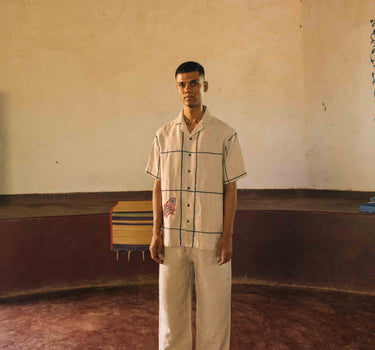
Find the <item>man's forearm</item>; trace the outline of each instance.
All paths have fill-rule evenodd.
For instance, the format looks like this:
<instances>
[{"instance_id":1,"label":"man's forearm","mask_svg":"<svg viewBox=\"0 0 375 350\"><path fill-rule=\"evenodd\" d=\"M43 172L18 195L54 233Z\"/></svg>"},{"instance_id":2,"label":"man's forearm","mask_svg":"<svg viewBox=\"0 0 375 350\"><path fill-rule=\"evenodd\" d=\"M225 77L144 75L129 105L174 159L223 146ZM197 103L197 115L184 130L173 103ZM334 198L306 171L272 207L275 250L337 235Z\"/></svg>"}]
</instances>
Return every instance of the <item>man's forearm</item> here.
<instances>
[{"instance_id":1,"label":"man's forearm","mask_svg":"<svg viewBox=\"0 0 375 350\"><path fill-rule=\"evenodd\" d=\"M223 231L223 235L231 235L233 232L233 228L235 215L237 204L237 189L236 182L231 182L231 183L224 185L224 212Z\"/></svg>"},{"instance_id":2,"label":"man's forearm","mask_svg":"<svg viewBox=\"0 0 375 350\"><path fill-rule=\"evenodd\" d=\"M152 202L153 206L153 235L160 235L162 225L163 221L162 198L161 187L161 181L159 180L155 180L153 190Z\"/></svg>"}]
</instances>

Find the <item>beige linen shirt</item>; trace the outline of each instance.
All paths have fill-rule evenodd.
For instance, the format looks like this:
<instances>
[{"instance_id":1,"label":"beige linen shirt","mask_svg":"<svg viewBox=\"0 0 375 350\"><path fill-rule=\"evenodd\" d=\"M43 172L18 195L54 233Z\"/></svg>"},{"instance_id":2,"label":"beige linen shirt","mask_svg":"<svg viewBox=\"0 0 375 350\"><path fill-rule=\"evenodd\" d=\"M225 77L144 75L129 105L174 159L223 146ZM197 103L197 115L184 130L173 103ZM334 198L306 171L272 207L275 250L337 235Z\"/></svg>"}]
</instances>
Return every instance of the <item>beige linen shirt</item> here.
<instances>
[{"instance_id":1,"label":"beige linen shirt","mask_svg":"<svg viewBox=\"0 0 375 350\"><path fill-rule=\"evenodd\" d=\"M224 184L235 181L247 174L245 170L237 133L228 125L211 115L206 108L202 118L193 131L189 132L185 122L182 110L177 118L161 127L157 132L145 172L160 180L161 184L163 212L163 219L162 232L164 245L168 247L182 246L210 250L215 250L223 229L223 196Z\"/></svg>"}]
</instances>

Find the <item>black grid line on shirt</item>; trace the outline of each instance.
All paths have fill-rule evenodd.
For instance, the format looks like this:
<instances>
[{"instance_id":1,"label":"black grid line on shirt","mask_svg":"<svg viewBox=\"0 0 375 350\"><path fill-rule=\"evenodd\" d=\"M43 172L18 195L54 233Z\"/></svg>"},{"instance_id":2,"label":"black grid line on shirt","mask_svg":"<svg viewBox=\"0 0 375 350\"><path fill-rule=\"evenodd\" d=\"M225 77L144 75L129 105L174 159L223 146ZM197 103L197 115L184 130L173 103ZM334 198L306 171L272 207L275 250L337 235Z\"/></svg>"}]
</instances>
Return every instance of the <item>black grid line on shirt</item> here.
<instances>
[{"instance_id":1,"label":"black grid line on shirt","mask_svg":"<svg viewBox=\"0 0 375 350\"><path fill-rule=\"evenodd\" d=\"M247 175L247 172L246 172L244 173L243 173L240 175L233 178L229 179L223 183L228 183L245 175Z\"/></svg>"},{"instance_id":2,"label":"black grid line on shirt","mask_svg":"<svg viewBox=\"0 0 375 350\"><path fill-rule=\"evenodd\" d=\"M226 179L223 183L228 182L228 176L226 166L226 158L228 154L228 151L226 145L225 147L225 157L223 157L223 163L224 171Z\"/></svg>"},{"instance_id":3,"label":"black grid line on shirt","mask_svg":"<svg viewBox=\"0 0 375 350\"><path fill-rule=\"evenodd\" d=\"M150 172L146 170L145 173L149 174L150 175L156 179L160 180L161 179L156 176L158 175L155 175Z\"/></svg>"},{"instance_id":4,"label":"black grid line on shirt","mask_svg":"<svg viewBox=\"0 0 375 350\"><path fill-rule=\"evenodd\" d=\"M224 184L229 183L229 182L241 177L247 174L247 172L244 173L236 177L229 179L226 166L226 159L228 155L228 150L226 146L225 147L225 157L223 157L223 163L224 171L226 179L224 182ZM229 143L237 134L237 132L235 132L228 140Z\"/></svg>"},{"instance_id":5,"label":"black grid line on shirt","mask_svg":"<svg viewBox=\"0 0 375 350\"><path fill-rule=\"evenodd\" d=\"M232 138L236 136L237 134L237 132L235 132L228 140L228 142L230 142Z\"/></svg>"},{"instance_id":6,"label":"black grid line on shirt","mask_svg":"<svg viewBox=\"0 0 375 350\"><path fill-rule=\"evenodd\" d=\"M162 192L194 192L199 193L210 194L223 195L223 192L218 192L202 191L197 190L195 191L191 190L175 189L170 189L166 190L162 190Z\"/></svg>"},{"instance_id":7,"label":"black grid line on shirt","mask_svg":"<svg viewBox=\"0 0 375 350\"><path fill-rule=\"evenodd\" d=\"M194 189L194 202L193 221L193 230L192 245L192 249L194 245L195 231L195 219L196 201L196 193L197 179L198 161L198 151L197 153L198 148L198 144L200 132L200 130L197 135L196 144L196 151L195 162L196 162L195 166L195 170Z\"/></svg>"},{"instance_id":8,"label":"black grid line on shirt","mask_svg":"<svg viewBox=\"0 0 375 350\"><path fill-rule=\"evenodd\" d=\"M183 155L184 137L184 132L182 132L181 151L181 166L180 173L181 171L180 180L180 247L182 243L181 226L182 228L182 190L183 172Z\"/></svg>"},{"instance_id":9,"label":"black grid line on shirt","mask_svg":"<svg viewBox=\"0 0 375 350\"><path fill-rule=\"evenodd\" d=\"M164 151L159 153L162 154L177 153L181 153L181 152L185 153L189 153L193 154L197 153L204 154L209 154L214 155L223 156L223 153L216 152L198 151L177 150L173 150L171 151Z\"/></svg>"},{"instance_id":10,"label":"black grid line on shirt","mask_svg":"<svg viewBox=\"0 0 375 350\"><path fill-rule=\"evenodd\" d=\"M188 229L178 228L174 228L162 226L163 229L165 230L169 230L182 231L191 232L207 234L222 234L222 231L218 232L212 231L199 231L195 230L195 231Z\"/></svg>"}]
</instances>

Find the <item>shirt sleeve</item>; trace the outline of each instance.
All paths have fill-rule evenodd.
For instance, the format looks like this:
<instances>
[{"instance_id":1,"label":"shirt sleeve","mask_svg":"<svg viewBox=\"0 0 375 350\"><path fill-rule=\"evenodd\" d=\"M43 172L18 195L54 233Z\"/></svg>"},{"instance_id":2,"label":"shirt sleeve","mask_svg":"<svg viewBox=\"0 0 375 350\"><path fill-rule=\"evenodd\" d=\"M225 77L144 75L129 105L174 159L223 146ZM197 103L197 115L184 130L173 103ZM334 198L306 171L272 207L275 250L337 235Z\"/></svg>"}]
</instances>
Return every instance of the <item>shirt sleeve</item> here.
<instances>
[{"instance_id":1,"label":"shirt sleeve","mask_svg":"<svg viewBox=\"0 0 375 350\"><path fill-rule=\"evenodd\" d=\"M160 173L160 148L157 136L155 136L150 154L147 165L145 170L145 174L146 173L157 179L161 180Z\"/></svg>"},{"instance_id":2,"label":"shirt sleeve","mask_svg":"<svg viewBox=\"0 0 375 350\"><path fill-rule=\"evenodd\" d=\"M236 181L241 178L247 175L247 173L245 169L244 164L243 158L240 146L237 133L235 132L225 143L224 155L223 170L223 174L224 184Z\"/></svg>"}]
</instances>

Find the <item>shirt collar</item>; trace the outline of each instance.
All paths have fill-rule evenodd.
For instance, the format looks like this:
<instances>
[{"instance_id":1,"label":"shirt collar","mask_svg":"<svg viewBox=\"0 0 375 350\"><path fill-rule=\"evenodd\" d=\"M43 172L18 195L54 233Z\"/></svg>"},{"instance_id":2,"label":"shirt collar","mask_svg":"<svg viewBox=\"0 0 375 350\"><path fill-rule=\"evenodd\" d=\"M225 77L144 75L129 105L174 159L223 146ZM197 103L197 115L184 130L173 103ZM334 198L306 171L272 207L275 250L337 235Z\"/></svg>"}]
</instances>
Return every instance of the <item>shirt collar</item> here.
<instances>
[{"instance_id":1,"label":"shirt collar","mask_svg":"<svg viewBox=\"0 0 375 350\"><path fill-rule=\"evenodd\" d=\"M212 116L209 112L208 108L206 107L205 111L201 120L199 123L206 124L211 124L212 122ZM177 118L175 120L175 124L185 124L184 120L183 109L179 114Z\"/></svg>"}]
</instances>

